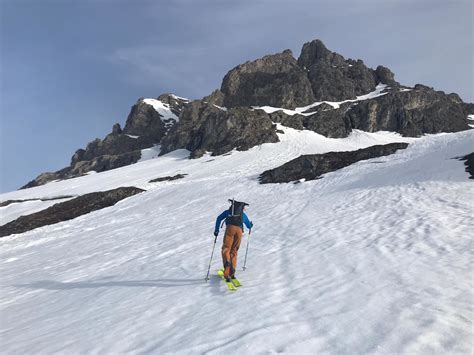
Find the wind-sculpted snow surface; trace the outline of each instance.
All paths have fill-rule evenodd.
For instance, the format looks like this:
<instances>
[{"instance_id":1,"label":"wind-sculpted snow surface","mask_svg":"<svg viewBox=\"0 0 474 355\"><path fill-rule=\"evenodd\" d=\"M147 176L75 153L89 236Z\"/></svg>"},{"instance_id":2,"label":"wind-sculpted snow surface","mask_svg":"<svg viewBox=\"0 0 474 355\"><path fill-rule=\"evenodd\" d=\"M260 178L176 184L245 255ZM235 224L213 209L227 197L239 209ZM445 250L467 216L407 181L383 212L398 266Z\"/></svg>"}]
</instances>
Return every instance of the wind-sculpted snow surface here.
<instances>
[{"instance_id":1,"label":"wind-sculpted snow surface","mask_svg":"<svg viewBox=\"0 0 474 355\"><path fill-rule=\"evenodd\" d=\"M473 131L409 138L386 132L370 133L355 131L346 139L330 139L309 131L299 131L281 127L280 142L220 156L188 160L186 151L176 151L155 159L110 171L1 195L2 200L81 194L123 186L137 186L148 191L110 207L78 218L18 235L2 238L0 242L1 318L0 341L5 354L45 353L208 353L212 354L283 353L342 353L347 354L386 353L471 353L473 340L472 207L474 189L462 161L454 158L472 153ZM229 292L215 274L207 284L204 280L214 239L212 233L215 216L227 207L227 199L233 197L249 202L248 215L254 223L245 273L241 269L248 236L242 242L238 275L244 286L234 293ZM303 154L320 154L330 151L347 151L390 142L409 142L408 148L393 155L360 162L344 169L326 174L324 179L296 184L258 184L258 173L278 166ZM188 173L185 179L148 184L152 178ZM217 251L211 266L213 273L222 265Z\"/></svg>"}]
</instances>

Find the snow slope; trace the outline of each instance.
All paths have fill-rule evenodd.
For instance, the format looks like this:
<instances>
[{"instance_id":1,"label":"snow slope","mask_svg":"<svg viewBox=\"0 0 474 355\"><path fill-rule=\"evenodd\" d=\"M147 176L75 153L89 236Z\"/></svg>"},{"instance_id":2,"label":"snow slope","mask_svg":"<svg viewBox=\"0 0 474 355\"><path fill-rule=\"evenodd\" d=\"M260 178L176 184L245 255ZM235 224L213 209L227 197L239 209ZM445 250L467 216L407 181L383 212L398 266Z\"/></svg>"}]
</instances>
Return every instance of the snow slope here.
<instances>
[{"instance_id":1,"label":"snow slope","mask_svg":"<svg viewBox=\"0 0 474 355\"><path fill-rule=\"evenodd\" d=\"M354 354L377 353L471 353L474 340L472 245L474 189L462 162L451 158L471 153L474 130L453 134L443 134L412 139L385 132L371 133L356 131L346 139L329 139L312 132L284 128L280 143L262 145L246 152L189 160L184 150L122 168L0 195L0 200L73 195L131 185L148 189L145 193L123 200L114 206L75 219L0 240L0 338L3 353L90 353L99 354L136 353L313 353ZM204 282L214 239L212 233L215 216L227 207L227 198L249 201L248 214L255 226L251 236L246 270L237 274L245 285L235 293L229 293L214 274L221 264L219 253L222 237L221 232L211 268L213 275L208 283ZM258 185L257 178L260 173L305 153L349 150L396 141L408 141L412 145L394 155L361 162L326 175L322 179L298 184ZM184 179L159 183L147 183L151 178L187 173ZM247 232L242 243L239 261L241 267L248 238Z\"/></svg>"}]
</instances>

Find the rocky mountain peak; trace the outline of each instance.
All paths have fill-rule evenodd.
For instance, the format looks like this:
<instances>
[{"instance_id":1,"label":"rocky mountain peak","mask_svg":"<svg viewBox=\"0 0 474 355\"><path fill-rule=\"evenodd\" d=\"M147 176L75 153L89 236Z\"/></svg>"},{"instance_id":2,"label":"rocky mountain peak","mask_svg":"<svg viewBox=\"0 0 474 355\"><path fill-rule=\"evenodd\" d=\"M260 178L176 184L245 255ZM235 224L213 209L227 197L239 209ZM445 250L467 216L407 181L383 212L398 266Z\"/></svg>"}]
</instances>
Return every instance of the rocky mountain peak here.
<instances>
[{"instance_id":1,"label":"rocky mountain peak","mask_svg":"<svg viewBox=\"0 0 474 355\"><path fill-rule=\"evenodd\" d=\"M340 55L336 53L329 51L321 40L316 39L312 41L305 43L302 48L301 53L298 59L298 64L304 68L308 68L316 62L320 62L320 61L332 64L339 65L344 62L344 58Z\"/></svg>"},{"instance_id":2,"label":"rocky mountain peak","mask_svg":"<svg viewBox=\"0 0 474 355\"><path fill-rule=\"evenodd\" d=\"M112 132L103 139L97 139L89 143L86 148L77 150L72 158L70 166L53 173L42 174L24 187L32 187L53 180L79 176L92 170L100 172L135 163L141 156L141 150L160 143L162 154L181 148L189 149L192 157L201 157L206 151L218 155L237 149L244 150L263 143L270 143L278 141L275 122L297 129L307 129L331 138L345 138L355 129L373 132L378 130L393 131L408 136L417 136L428 133L455 132L470 128L467 117L474 114L474 104L465 104L457 94L448 94L420 84L412 88L402 87L395 79L392 70L380 65L374 70L366 66L362 60L345 59L342 55L328 50L321 40L317 39L303 45L300 55L296 60L290 49L238 65L225 75L220 89L200 100L191 101L169 93L160 95L157 99L140 98L132 108L123 129L117 123L113 127Z\"/></svg>"},{"instance_id":3,"label":"rocky mountain peak","mask_svg":"<svg viewBox=\"0 0 474 355\"><path fill-rule=\"evenodd\" d=\"M265 56L259 59L253 61L249 61L234 68L227 73L222 82L221 91L224 95L223 103L226 107L270 105L280 107L293 107L306 105L314 101L314 97L312 92L310 83L304 70L298 66L297 62L290 50L286 50L280 53Z\"/></svg>"},{"instance_id":4,"label":"rocky mountain peak","mask_svg":"<svg viewBox=\"0 0 474 355\"><path fill-rule=\"evenodd\" d=\"M354 99L358 96L373 91L378 83L382 83L392 86L396 86L400 85L394 79L394 74L387 68L380 66L375 70L368 68L362 60L345 59L342 55L328 50L321 40L314 40L304 44L298 59L298 65L306 70L314 96L318 100L336 101L346 99Z\"/></svg>"}]
</instances>

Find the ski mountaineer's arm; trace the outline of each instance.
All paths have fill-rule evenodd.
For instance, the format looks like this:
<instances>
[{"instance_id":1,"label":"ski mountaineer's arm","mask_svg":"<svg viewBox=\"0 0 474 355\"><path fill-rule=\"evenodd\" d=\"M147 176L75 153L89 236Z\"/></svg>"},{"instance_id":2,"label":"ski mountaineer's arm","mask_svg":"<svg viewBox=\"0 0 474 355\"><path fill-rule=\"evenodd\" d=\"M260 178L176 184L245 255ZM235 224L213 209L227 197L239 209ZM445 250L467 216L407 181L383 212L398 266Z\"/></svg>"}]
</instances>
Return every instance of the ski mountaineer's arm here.
<instances>
[{"instance_id":1,"label":"ski mountaineer's arm","mask_svg":"<svg viewBox=\"0 0 474 355\"><path fill-rule=\"evenodd\" d=\"M217 236L219 232L219 227L221 223L224 219L228 217L230 211L226 210L223 212L217 217L215 225L214 235Z\"/></svg>"},{"instance_id":2,"label":"ski mountaineer's arm","mask_svg":"<svg viewBox=\"0 0 474 355\"><path fill-rule=\"evenodd\" d=\"M249 230L251 230L253 226L253 223L250 221L249 220L246 214L244 212L243 214L243 221L245 225L246 225Z\"/></svg>"}]
</instances>

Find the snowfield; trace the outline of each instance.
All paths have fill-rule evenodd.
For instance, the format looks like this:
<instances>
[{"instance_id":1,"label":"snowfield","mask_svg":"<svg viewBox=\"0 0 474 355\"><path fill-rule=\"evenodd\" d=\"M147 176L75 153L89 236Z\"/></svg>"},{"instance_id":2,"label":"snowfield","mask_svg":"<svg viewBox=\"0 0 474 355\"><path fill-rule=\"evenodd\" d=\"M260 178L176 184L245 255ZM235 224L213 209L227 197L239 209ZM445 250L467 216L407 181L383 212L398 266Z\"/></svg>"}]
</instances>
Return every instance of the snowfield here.
<instances>
[{"instance_id":1,"label":"snowfield","mask_svg":"<svg viewBox=\"0 0 474 355\"><path fill-rule=\"evenodd\" d=\"M62 223L0 239L0 339L3 354L64 354L173 353L188 354L323 353L339 354L394 353L472 353L474 340L473 215L474 188L462 162L453 158L473 152L474 130L413 139L386 132L371 133L355 131L346 139L329 139L315 133L282 127L281 143L264 144L245 152L188 160L189 151L181 150L119 169L0 195L1 200L77 195L124 186L136 186L148 190L108 208ZM322 179L295 184L258 184L257 175L303 154L353 150L376 144L409 141L409 147L390 156L368 160L325 175ZM232 294L214 273L221 266L220 249L223 231L219 235L208 284L204 281L214 240L212 233L216 216L228 206L228 197L251 203L247 211L253 224L246 271L241 270L249 235L246 231L240 250L238 275L244 286ZM39 202L1 207L0 213L15 216L40 210ZM149 184L152 178L187 173L185 179Z\"/></svg>"}]
</instances>

